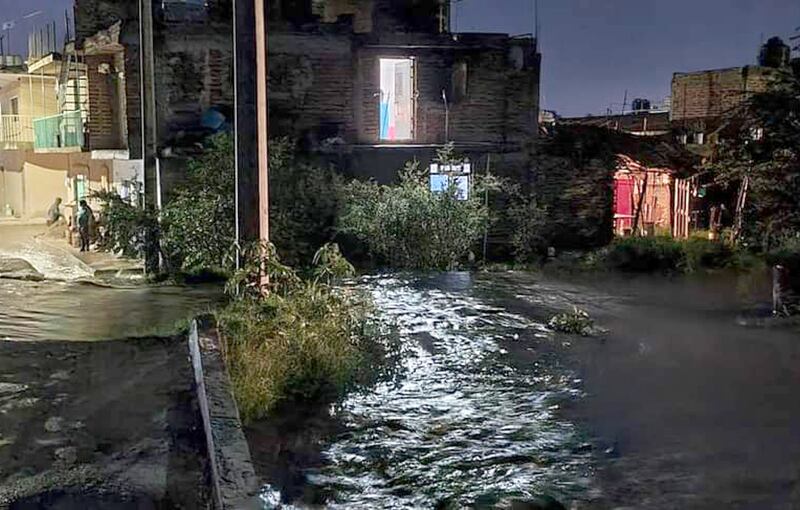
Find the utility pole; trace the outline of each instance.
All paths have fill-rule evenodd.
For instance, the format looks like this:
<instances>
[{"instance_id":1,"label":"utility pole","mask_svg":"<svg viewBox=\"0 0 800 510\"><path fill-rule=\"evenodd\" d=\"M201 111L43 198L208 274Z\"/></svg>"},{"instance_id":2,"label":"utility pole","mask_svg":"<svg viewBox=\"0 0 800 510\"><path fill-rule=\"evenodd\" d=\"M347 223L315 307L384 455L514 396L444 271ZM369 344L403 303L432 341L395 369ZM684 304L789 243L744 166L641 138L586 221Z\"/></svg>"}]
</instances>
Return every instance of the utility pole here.
<instances>
[{"instance_id":1,"label":"utility pole","mask_svg":"<svg viewBox=\"0 0 800 510\"><path fill-rule=\"evenodd\" d=\"M153 37L153 0L139 0L140 34L140 86L142 146L142 156L144 163L144 183L145 207L158 211L161 207L161 194L157 150L157 129L155 83L155 61ZM160 266L159 233L155 229L151 229L146 233L145 250L145 268L147 273L152 274L159 272Z\"/></svg>"},{"instance_id":2,"label":"utility pole","mask_svg":"<svg viewBox=\"0 0 800 510\"><path fill-rule=\"evenodd\" d=\"M254 243L264 244L269 242L268 161L267 36L267 9L264 0L234 0L235 101L236 189L236 239L239 250Z\"/></svg>"},{"instance_id":3,"label":"utility pole","mask_svg":"<svg viewBox=\"0 0 800 510\"><path fill-rule=\"evenodd\" d=\"M233 0L234 24L233 36L234 58L235 104L234 119L236 190L236 240L240 258L243 248L257 240L259 236L258 197L258 123L256 117L257 92L255 67L256 59L255 20L255 0Z\"/></svg>"}]
</instances>

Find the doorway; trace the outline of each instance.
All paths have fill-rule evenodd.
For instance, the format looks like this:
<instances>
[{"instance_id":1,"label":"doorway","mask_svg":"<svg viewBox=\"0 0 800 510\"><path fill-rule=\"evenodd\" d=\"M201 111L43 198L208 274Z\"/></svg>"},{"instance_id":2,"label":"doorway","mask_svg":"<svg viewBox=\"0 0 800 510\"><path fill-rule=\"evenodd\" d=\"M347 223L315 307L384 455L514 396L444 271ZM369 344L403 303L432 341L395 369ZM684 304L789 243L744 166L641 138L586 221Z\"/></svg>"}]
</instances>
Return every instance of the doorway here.
<instances>
[{"instance_id":1,"label":"doorway","mask_svg":"<svg viewBox=\"0 0 800 510\"><path fill-rule=\"evenodd\" d=\"M379 107L380 123L380 139L386 141L412 141L414 137L415 94L414 89L414 58L388 58L380 60L380 103Z\"/></svg>"}]
</instances>

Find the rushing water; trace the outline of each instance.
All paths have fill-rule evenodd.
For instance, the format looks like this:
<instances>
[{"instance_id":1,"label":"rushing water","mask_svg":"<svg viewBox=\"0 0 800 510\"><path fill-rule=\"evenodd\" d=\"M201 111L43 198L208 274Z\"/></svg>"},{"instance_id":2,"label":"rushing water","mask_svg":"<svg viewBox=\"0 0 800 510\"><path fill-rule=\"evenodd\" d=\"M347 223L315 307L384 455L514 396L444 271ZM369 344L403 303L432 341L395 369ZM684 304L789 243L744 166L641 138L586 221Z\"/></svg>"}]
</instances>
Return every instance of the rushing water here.
<instances>
[{"instance_id":1,"label":"rushing water","mask_svg":"<svg viewBox=\"0 0 800 510\"><path fill-rule=\"evenodd\" d=\"M384 276L363 279L362 285L371 291L381 313L398 325L402 339L401 368L396 379L355 394L333 409L330 422L302 416L281 424L277 433L266 434L258 426L249 432L258 466L269 482L261 493L265 508L303 508L310 503L335 508L493 508L538 494L548 494L575 508L800 508L800 400L794 396L800 380L800 343L796 330L770 323L763 311L769 295L762 277L743 281L727 275L696 279L594 277L565 281L516 273L475 275L452 273L432 276ZM608 332L596 339L553 334L544 327L548 316L575 305L588 310Z\"/></svg>"},{"instance_id":2,"label":"rushing water","mask_svg":"<svg viewBox=\"0 0 800 510\"><path fill-rule=\"evenodd\" d=\"M23 260L44 277L44 281L28 281L0 278L0 340L12 341L31 340L99 340L148 335L172 330L176 325L198 313L204 313L221 296L218 286L200 286L188 287L143 285L140 281L115 278L105 279L96 277L92 269L65 249L41 239L42 227L12 227L0 225L0 260Z\"/></svg>"}]
</instances>

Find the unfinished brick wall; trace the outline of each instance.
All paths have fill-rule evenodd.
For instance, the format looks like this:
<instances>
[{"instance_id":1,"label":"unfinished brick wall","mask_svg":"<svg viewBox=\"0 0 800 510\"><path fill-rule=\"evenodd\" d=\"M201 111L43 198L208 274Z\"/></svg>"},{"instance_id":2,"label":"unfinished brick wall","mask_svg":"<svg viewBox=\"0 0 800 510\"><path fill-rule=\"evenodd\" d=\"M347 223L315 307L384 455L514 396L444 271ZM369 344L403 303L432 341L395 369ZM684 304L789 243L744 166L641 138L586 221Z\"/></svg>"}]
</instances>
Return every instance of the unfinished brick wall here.
<instances>
[{"instance_id":1,"label":"unfinished brick wall","mask_svg":"<svg viewBox=\"0 0 800 510\"><path fill-rule=\"evenodd\" d=\"M157 80L156 91L158 117L159 144L167 143L175 132L200 126L202 114L208 107L217 105L230 106L233 102L233 65L231 7L231 0L208 0L207 17L203 22L181 23L168 23L161 21L158 9L160 2L156 2L155 52ZM112 115L126 118L124 125L118 126L115 134L108 131L109 110L99 103L100 96L111 90L95 90L97 111L95 127L90 127L93 141L106 146L115 137L126 136L131 158L141 158L141 106L138 2L129 0L76 0L75 7L77 36L79 45L87 38L121 20L120 41L125 46L123 71L125 103L117 106ZM102 79L94 81L101 88Z\"/></svg>"},{"instance_id":2,"label":"unfinished brick wall","mask_svg":"<svg viewBox=\"0 0 800 510\"><path fill-rule=\"evenodd\" d=\"M719 118L739 106L752 94L765 91L775 70L756 66L688 73L678 73L673 76L672 89L671 119L673 123L691 123L698 120Z\"/></svg>"},{"instance_id":3,"label":"unfinished brick wall","mask_svg":"<svg viewBox=\"0 0 800 510\"><path fill-rule=\"evenodd\" d=\"M118 114L120 106L120 99L117 92L117 75L114 55L94 55L85 57L87 70L89 102L89 113L87 122L88 140L89 149L119 149L122 142L120 139L121 131L118 121Z\"/></svg>"}]
</instances>

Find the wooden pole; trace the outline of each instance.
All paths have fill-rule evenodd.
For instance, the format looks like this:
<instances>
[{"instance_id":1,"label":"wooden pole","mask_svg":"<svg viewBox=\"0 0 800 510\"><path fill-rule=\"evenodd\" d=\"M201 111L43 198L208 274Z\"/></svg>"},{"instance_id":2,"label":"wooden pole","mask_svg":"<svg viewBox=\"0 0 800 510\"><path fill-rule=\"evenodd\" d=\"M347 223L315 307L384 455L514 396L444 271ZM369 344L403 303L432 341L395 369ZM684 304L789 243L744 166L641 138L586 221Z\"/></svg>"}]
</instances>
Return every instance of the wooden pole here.
<instances>
[{"instance_id":1,"label":"wooden pole","mask_svg":"<svg viewBox=\"0 0 800 510\"><path fill-rule=\"evenodd\" d=\"M259 209L260 239L262 246L270 241L269 229L269 182L268 159L268 79L266 9L265 0L255 0L256 61L257 101L256 107L258 136L257 137L258 161Z\"/></svg>"},{"instance_id":2,"label":"wooden pole","mask_svg":"<svg viewBox=\"0 0 800 510\"><path fill-rule=\"evenodd\" d=\"M647 190L649 174L649 170L645 169L645 176L643 182L642 189L639 196L638 205L635 214L633 226L634 232L638 232L640 234L643 229L639 229L638 226L641 216L641 211L644 204L645 197Z\"/></svg>"}]
</instances>

